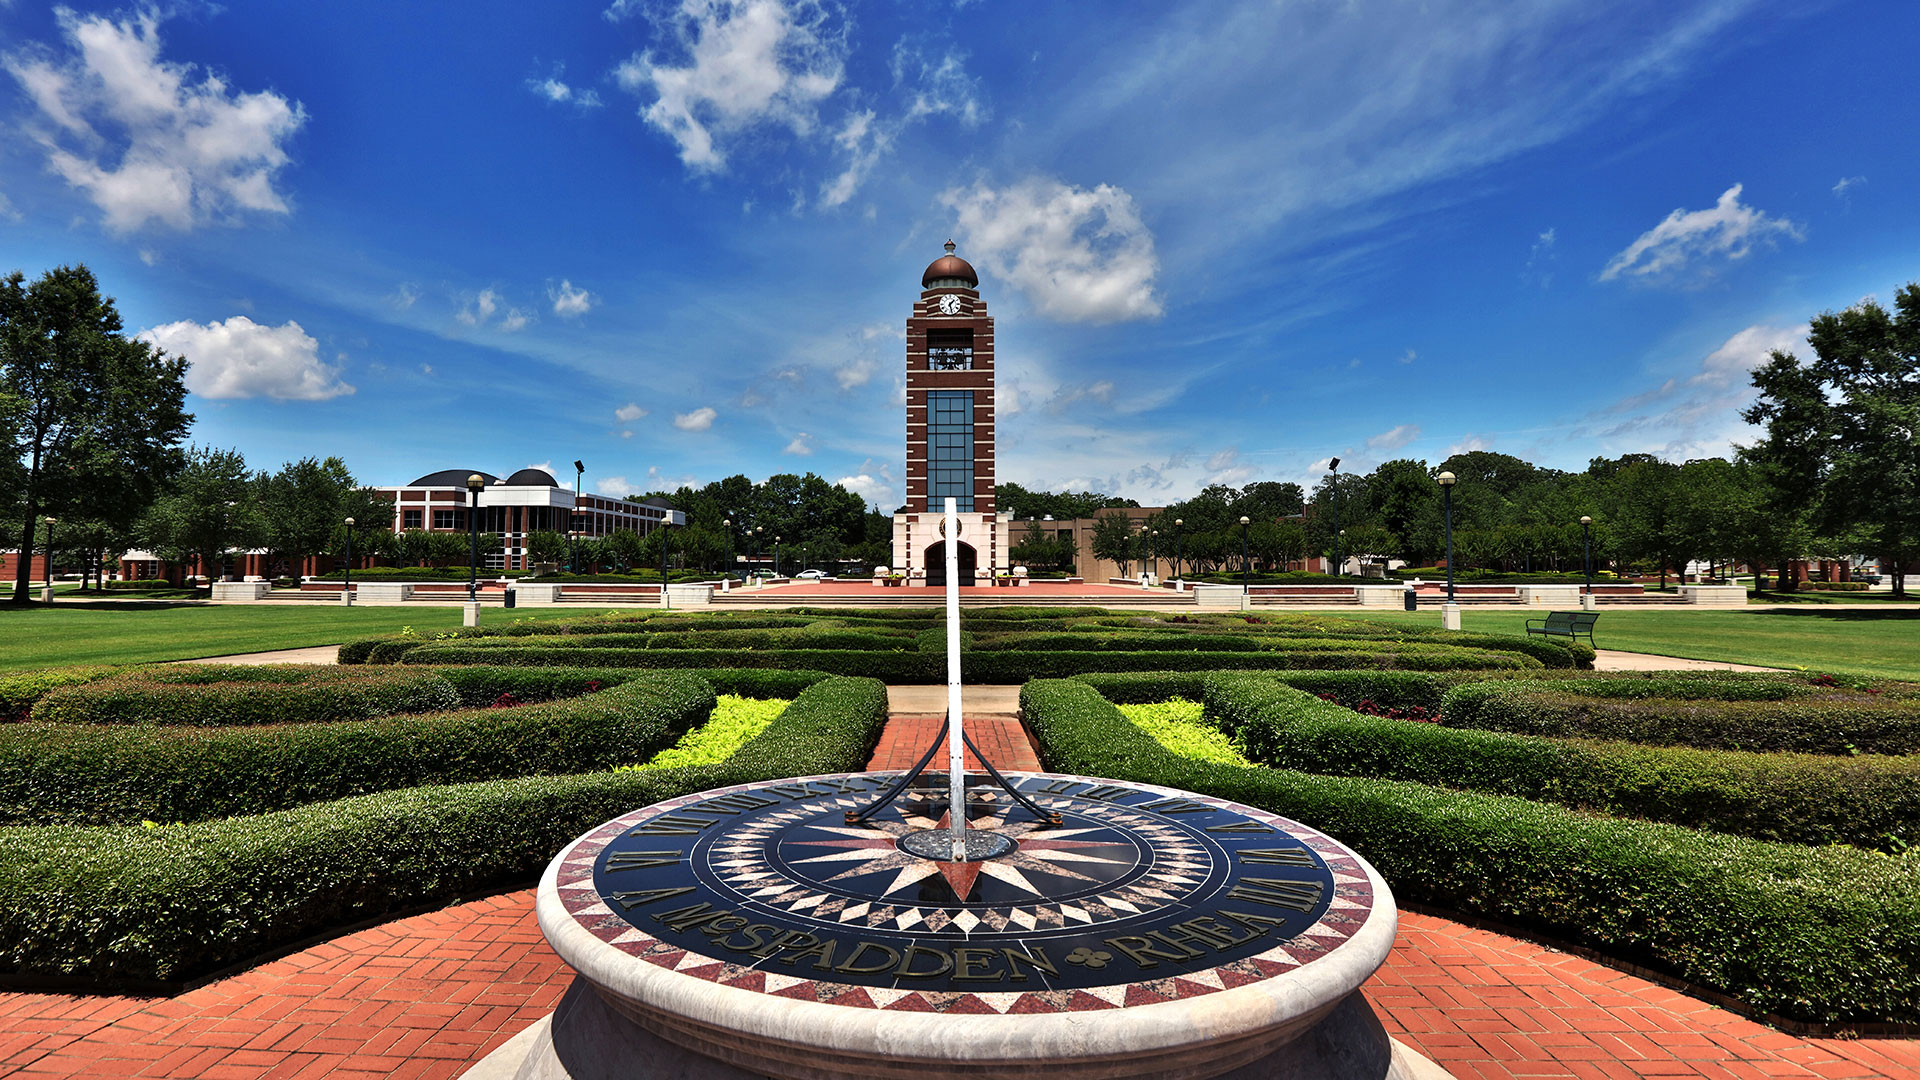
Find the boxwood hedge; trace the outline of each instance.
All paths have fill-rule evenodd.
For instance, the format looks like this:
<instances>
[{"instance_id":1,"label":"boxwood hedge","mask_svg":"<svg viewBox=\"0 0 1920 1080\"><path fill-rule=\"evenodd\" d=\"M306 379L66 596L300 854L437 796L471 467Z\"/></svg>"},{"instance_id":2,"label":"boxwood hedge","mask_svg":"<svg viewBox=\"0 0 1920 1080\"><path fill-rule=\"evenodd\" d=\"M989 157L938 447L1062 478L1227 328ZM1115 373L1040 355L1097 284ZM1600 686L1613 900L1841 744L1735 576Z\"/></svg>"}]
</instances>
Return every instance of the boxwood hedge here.
<instances>
[{"instance_id":1,"label":"boxwood hedge","mask_svg":"<svg viewBox=\"0 0 1920 1080\"><path fill-rule=\"evenodd\" d=\"M1312 823L1353 847L1376 865L1402 898L1530 928L1733 995L1758 1011L1810 1021L1920 1021L1920 856L1895 857L1853 848L1776 844L1667 825L1594 816L1513 797L1463 793L1410 782L1310 775L1288 770L1203 764L1174 756L1129 722L1091 687L1076 681L1044 680L1025 685L1021 704L1049 769L1180 787L1243 802Z\"/></svg>"},{"instance_id":2,"label":"boxwood hedge","mask_svg":"<svg viewBox=\"0 0 1920 1080\"><path fill-rule=\"evenodd\" d=\"M1545 800L1579 808L1773 840L1809 844L1843 843L1897 851L1920 842L1920 758L1873 756L1843 759L1801 754L1762 754L1517 735L1455 728L1358 714L1270 677L1214 673L1203 678L1200 696L1208 721L1229 734L1256 761L1315 773L1416 781L1446 787Z\"/></svg>"},{"instance_id":3,"label":"boxwood hedge","mask_svg":"<svg viewBox=\"0 0 1920 1080\"><path fill-rule=\"evenodd\" d=\"M211 972L326 930L467 894L530 882L559 848L592 825L651 802L714 787L801 775L861 770L886 719L886 687L870 680L831 678L804 691L775 722L721 766L540 777L397 790L265 814L164 827L13 827L0 843L0 972L18 976L83 976L99 987L141 988Z\"/></svg>"},{"instance_id":4,"label":"boxwood hedge","mask_svg":"<svg viewBox=\"0 0 1920 1080\"><path fill-rule=\"evenodd\" d=\"M541 704L356 721L233 728L27 724L0 728L0 824L101 824L186 821L270 811L371 792L423 785L602 769L644 761L711 714L716 696L711 684L694 673L652 672L614 688Z\"/></svg>"},{"instance_id":5,"label":"boxwood hedge","mask_svg":"<svg viewBox=\"0 0 1920 1080\"><path fill-rule=\"evenodd\" d=\"M1827 691L1810 697L1781 700L1679 700L1671 698L1602 698L1588 694L1583 683L1569 689L1543 688L1523 682L1491 681L1455 687L1442 701L1442 722L1450 726L1543 735L1581 736L1715 749L1778 750L1823 754L1873 753L1906 754L1920 750L1920 703L1841 691Z\"/></svg>"},{"instance_id":6,"label":"boxwood hedge","mask_svg":"<svg viewBox=\"0 0 1920 1080\"><path fill-rule=\"evenodd\" d=\"M455 687L435 673L386 668L343 668L327 665L281 665L253 667L180 665L171 667L135 667L103 679L50 689L31 708L31 719L39 723L208 726L323 723L456 708L460 699Z\"/></svg>"}]
</instances>

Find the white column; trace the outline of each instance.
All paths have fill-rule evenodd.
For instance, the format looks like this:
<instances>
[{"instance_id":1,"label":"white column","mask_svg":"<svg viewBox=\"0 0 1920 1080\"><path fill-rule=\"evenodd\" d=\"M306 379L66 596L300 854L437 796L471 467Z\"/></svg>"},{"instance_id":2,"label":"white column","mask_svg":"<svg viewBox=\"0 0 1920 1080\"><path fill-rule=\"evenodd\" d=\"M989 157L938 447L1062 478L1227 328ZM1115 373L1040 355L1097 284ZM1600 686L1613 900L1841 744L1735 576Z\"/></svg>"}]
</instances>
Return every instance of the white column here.
<instances>
[{"instance_id":1,"label":"white column","mask_svg":"<svg viewBox=\"0 0 1920 1080\"><path fill-rule=\"evenodd\" d=\"M944 526L944 553L946 568L946 608L948 719L948 764L950 795L950 828L955 862L966 859L966 809L964 785L964 744L960 666L960 635L958 563L959 527L956 498L950 496L945 499Z\"/></svg>"}]
</instances>

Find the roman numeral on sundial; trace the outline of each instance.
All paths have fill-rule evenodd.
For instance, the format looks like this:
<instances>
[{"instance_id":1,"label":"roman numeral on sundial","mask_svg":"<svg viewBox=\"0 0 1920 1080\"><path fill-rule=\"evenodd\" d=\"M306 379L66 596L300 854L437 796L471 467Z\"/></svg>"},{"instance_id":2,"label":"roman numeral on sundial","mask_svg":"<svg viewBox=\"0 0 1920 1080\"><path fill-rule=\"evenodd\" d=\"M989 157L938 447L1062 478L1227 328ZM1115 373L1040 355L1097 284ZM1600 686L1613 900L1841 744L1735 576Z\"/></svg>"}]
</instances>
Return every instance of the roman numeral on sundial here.
<instances>
[{"instance_id":1,"label":"roman numeral on sundial","mask_svg":"<svg viewBox=\"0 0 1920 1080\"><path fill-rule=\"evenodd\" d=\"M1099 785L1080 793L1077 797L1081 798L1108 801L1116 801L1128 795L1135 794L1136 789L1122 787L1111 785Z\"/></svg>"},{"instance_id":2,"label":"roman numeral on sundial","mask_svg":"<svg viewBox=\"0 0 1920 1080\"><path fill-rule=\"evenodd\" d=\"M693 892L694 886L608 893L608 898L618 902L626 910L671 897Z\"/></svg>"},{"instance_id":3,"label":"roman numeral on sundial","mask_svg":"<svg viewBox=\"0 0 1920 1080\"><path fill-rule=\"evenodd\" d=\"M665 816L645 823L630 831L627 836L682 835L694 835L718 822L683 816Z\"/></svg>"},{"instance_id":4,"label":"roman numeral on sundial","mask_svg":"<svg viewBox=\"0 0 1920 1080\"><path fill-rule=\"evenodd\" d=\"M1303 912L1309 911L1317 903L1324 888L1320 882L1297 882L1275 879L1243 878L1240 883L1225 894L1230 898Z\"/></svg>"},{"instance_id":5,"label":"roman numeral on sundial","mask_svg":"<svg viewBox=\"0 0 1920 1080\"><path fill-rule=\"evenodd\" d=\"M1273 828L1248 819L1206 827L1205 831L1212 833L1234 833L1263 834L1275 832Z\"/></svg>"},{"instance_id":6,"label":"roman numeral on sundial","mask_svg":"<svg viewBox=\"0 0 1920 1080\"><path fill-rule=\"evenodd\" d=\"M607 872L640 869L678 864L684 852L678 850L672 851L633 851L608 853L603 869Z\"/></svg>"},{"instance_id":7,"label":"roman numeral on sundial","mask_svg":"<svg viewBox=\"0 0 1920 1080\"><path fill-rule=\"evenodd\" d=\"M1143 804L1138 808L1168 815L1210 812L1218 808L1194 800L1181 798L1170 798L1159 801Z\"/></svg>"},{"instance_id":8,"label":"roman numeral on sundial","mask_svg":"<svg viewBox=\"0 0 1920 1080\"><path fill-rule=\"evenodd\" d=\"M1314 867L1314 860L1305 848L1295 848L1277 849L1244 849L1236 853L1243 862L1300 867Z\"/></svg>"}]
</instances>

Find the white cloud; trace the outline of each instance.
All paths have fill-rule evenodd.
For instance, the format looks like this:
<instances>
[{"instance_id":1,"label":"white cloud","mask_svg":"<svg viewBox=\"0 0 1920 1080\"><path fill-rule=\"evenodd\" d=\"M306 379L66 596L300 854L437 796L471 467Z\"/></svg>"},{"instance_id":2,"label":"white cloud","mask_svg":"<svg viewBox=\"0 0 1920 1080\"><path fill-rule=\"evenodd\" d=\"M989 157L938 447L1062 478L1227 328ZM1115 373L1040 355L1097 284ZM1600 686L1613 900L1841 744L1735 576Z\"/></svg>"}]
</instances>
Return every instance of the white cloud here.
<instances>
[{"instance_id":1,"label":"white cloud","mask_svg":"<svg viewBox=\"0 0 1920 1080\"><path fill-rule=\"evenodd\" d=\"M142 331L138 337L190 362L185 381L190 392L211 399L271 398L277 400L321 401L356 392L354 387L342 381L338 369L325 363L318 355L318 342L292 320L276 328L259 324L244 316L235 316L225 321L201 324L183 320Z\"/></svg>"},{"instance_id":2,"label":"white cloud","mask_svg":"<svg viewBox=\"0 0 1920 1080\"><path fill-rule=\"evenodd\" d=\"M655 21L658 31L673 38L684 55L683 66L657 58L652 51L638 53L615 69L620 86L648 101L640 116L674 140L684 166L698 172L721 171L726 165L725 140L761 126L785 127L798 135L808 135L816 122L816 108L841 83L846 45L829 24L828 9L816 0L682 0L675 11ZM607 11L609 18L620 18L642 6L621 1Z\"/></svg>"},{"instance_id":3,"label":"white cloud","mask_svg":"<svg viewBox=\"0 0 1920 1080\"><path fill-rule=\"evenodd\" d=\"M411 309L421 296L418 287L411 283L402 282L397 288L395 292L389 299L393 306L400 310L406 310Z\"/></svg>"},{"instance_id":4,"label":"white cloud","mask_svg":"<svg viewBox=\"0 0 1920 1080\"><path fill-rule=\"evenodd\" d=\"M517 309L509 309L503 317L498 328L505 332L515 332L525 327L529 321L528 317Z\"/></svg>"},{"instance_id":5,"label":"white cloud","mask_svg":"<svg viewBox=\"0 0 1920 1080\"><path fill-rule=\"evenodd\" d=\"M1403 355L1398 358L1398 362L1402 364L1411 364L1417 359L1418 355L1417 351L1412 348L1407 348Z\"/></svg>"},{"instance_id":6,"label":"white cloud","mask_svg":"<svg viewBox=\"0 0 1920 1080\"><path fill-rule=\"evenodd\" d=\"M0 220L15 221L20 221L23 217L4 193L0 193Z\"/></svg>"},{"instance_id":7,"label":"white cloud","mask_svg":"<svg viewBox=\"0 0 1920 1080\"><path fill-rule=\"evenodd\" d=\"M488 326L496 311L501 313L500 321L491 325L504 332L513 332L524 328L529 322L528 317L517 308L509 307L501 310L502 297L493 289L487 288L476 295L454 315L458 321L469 326Z\"/></svg>"},{"instance_id":8,"label":"white cloud","mask_svg":"<svg viewBox=\"0 0 1920 1080\"><path fill-rule=\"evenodd\" d=\"M896 44L890 65L896 87L906 89L910 99L905 117L909 122L936 115L954 115L966 128L976 127L987 118L987 109L981 101L978 81L967 75L961 55L951 51L944 53L936 62L903 40Z\"/></svg>"},{"instance_id":9,"label":"white cloud","mask_svg":"<svg viewBox=\"0 0 1920 1080\"><path fill-rule=\"evenodd\" d=\"M1848 192L1854 187L1865 184L1868 179L1864 176L1842 177L1831 189L1832 193L1837 197L1845 198Z\"/></svg>"},{"instance_id":10,"label":"white cloud","mask_svg":"<svg viewBox=\"0 0 1920 1080\"><path fill-rule=\"evenodd\" d=\"M619 432L620 439L632 439L635 433L630 429L624 429Z\"/></svg>"},{"instance_id":11,"label":"white cloud","mask_svg":"<svg viewBox=\"0 0 1920 1080\"><path fill-rule=\"evenodd\" d=\"M1490 450L1492 444L1487 440L1477 435L1470 434L1448 447L1442 456L1441 460L1460 454Z\"/></svg>"},{"instance_id":12,"label":"white cloud","mask_svg":"<svg viewBox=\"0 0 1920 1080\"><path fill-rule=\"evenodd\" d=\"M1391 452L1407 445L1419 437L1421 430L1420 426L1415 424L1403 424L1366 439L1366 446L1370 451L1383 452Z\"/></svg>"},{"instance_id":13,"label":"white cloud","mask_svg":"<svg viewBox=\"0 0 1920 1080\"><path fill-rule=\"evenodd\" d=\"M643 418L649 414L648 410L639 406L634 402L630 402L615 411L616 418L622 423L630 423Z\"/></svg>"},{"instance_id":14,"label":"white cloud","mask_svg":"<svg viewBox=\"0 0 1920 1080\"><path fill-rule=\"evenodd\" d=\"M427 376L431 376L435 373L433 367L429 364L424 363L420 365L420 369L423 374Z\"/></svg>"},{"instance_id":15,"label":"white cloud","mask_svg":"<svg viewBox=\"0 0 1920 1080\"><path fill-rule=\"evenodd\" d=\"M631 485L624 475L598 478L591 484L591 490L600 495L616 499L624 499L632 495L642 494L642 490Z\"/></svg>"},{"instance_id":16,"label":"white cloud","mask_svg":"<svg viewBox=\"0 0 1920 1080\"><path fill-rule=\"evenodd\" d=\"M699 407L688 413L676 414L673 423L676 428L686 431L706 431L711 427L717 417L717 411L711 407Z\"/></svg>"},{"instance_id":17,"label":"white cloud","mask_svg":"<svg viewBox=\"0 0 1920 1080\"><path fill-rule=\"evenodd\" d=\"M847 154L848 162L843 172L836 177L822 184L820 197L823 205L829 207L842 205L850 199L867 176L891 146L894 134L875 125L876 113L870 109L851 113L841 128L834 136L834 143Z\"/></svg>"},{"instance_id":18,"label":"white cloud","mask_svg":"<svg viewBox=\"0 0 1920 1080\"><path fill-rule=\"evenodd\" d=\"M254 212L285 214L290 210L274 180L289 160L285 145L307 119L302 105L270 91L240 92L211 71L195 82L195 65L161 60L160 15L150 9L123 21L56 9L68 51L64 56L47 47L21 49L0 60L33 100L43 123L33 131L54 171L93 200L111 229L128 232L151 222L181 230Z\"/></svg>"},{"instance_id":19,"label":"white cloud","mask_svg":"<svg viewBox=\"0 0 1920 1080\"><path fill-rule=\"evenodd\" d=\"M1751 372L1766 363L1773 351L1793 352L1805 347L1810 325L1801 324L1785 328L1756 325L1740 330L1703 359L1700 371L1688 379L1688 384L1724 387L1747 383Z\"/></svg>"},{"instance_id":20,"label":"white cloud","mask_svg":"<svg viewBox=\"0 0 1920 1080\"><path fill-rule=\"evenodd\" d=\"M863 498L869 505L880 507L884 511L898 504L893 485L868 473L862 473L856 475L844 476L835 481L837 485Z\"/></svg>"},{"instance_id":21,"label":"white cloud","mask_svg":"<svg viewBox=\"0 0 1920 1080\"><path fill-rule=\"evenodd\" d=\"M955 188L942 193L941 201L955 212L960 232L969 240L969 256L1019 289L1041 313L1061 321L1103 323L1157 317L1162 309L1153 287L1159 266L1152 235L1140 218L1130 195L1120 188L1103 184L1089 190L1038 177L996 191L982 182L969 189Z\"/></svg>"},{"instance_id":22,"label":"white cloud","mask_svg":"<svg viewBox=\"0 0 1920 1080\"><path fill-rule=\"evenodd\" d=\"M549 460L535 463L530 463L524 468L535 469L544 472L550 475L554 475L554 471L550 458Z\"/></svg>"},{"instance_id":23,"label":"white cloud","mask_svg":"<svg viewBox=\"0 0 1920 1080\"><path fill-rule=\"evenodd\" d=\"M792 439L782 451L785 454L801 456L810 456L814 451L807 441L811 437L808 433L800 432Z\"/></svg>"},{"instance_id":24,"label":"white cloud","mask_svg":"<svg viewBox=\"0 0 1920 1080\"><path fill-rule=\"evenodd\" d=\"M591 89L582 89L571 86L562 80L561 76L564 72L564 66L557 66L553 75L543 79L529 79L526 84L529 90L536 95L553 104L567 104L583 109L597 108L603 104L597 92Z\"/></svg>"},{"instance_id":25,"label":"white cloud","mask_svg":"<svg viewBox=\"0 0 1920 1080\"><path fill-rule=\"evenodd\" d=\"M1554 267L1557 257L1555 250L1557 232L1555 228L1549 227L1538 235L1530 250L1522 276L1524 280L1543 289L1551 286Z\"/></svg>"},{"instance_id":26,"label":"white cloud","mask_svg":"<svg viewBox=\"0 0 1920 1080\"><path fill-rule=\"evenodd\" d=\"M552 300L554 313L564 317L576 317L588 311L593 303L593 298L587 290L573 287L569 280L563 279L557 290L550 290L549 295Z\"/></svg>"},{"instance_id":27,"label":"white cloud","mask_svg":"<svg viewBox=\"0 0 1920 1080\"><path fill-rule=\"evenodd\" d=\"M1577 438L1594 440L1608 454L1651 452L1671 460L1728 454L1736 443L1750 441L1757 433L1738 414L1755 399L1757 391L1750 385L1749 372L1765 363L1773 350L1791 352L1804 349L1808 326L1804 324L1786 327L1756 324L1736 332L1703 356L1692 370L1669 376L1654 388L1625 397L1589 414L1571 433Z\"/></svg>"},{"instance_id":28,"label":"white cloud","mask_svg":"<svg viewBox=\"0 0 1920 1080\"><path fill-rule=\"evenodd\" d=\"M1780 237L1803 239L1801 227L1790 220L1772 217L1738 201L1744 185L1736 183L1722 194L1712 208L1690 211L1678 208L1609 261L1598 277L1604 282L1624 277L1645 281L1674 278L1699 261L1719 256L1733 261L1747 256L1756 245L1771 245Z\"/></svg>"}]
</instances>

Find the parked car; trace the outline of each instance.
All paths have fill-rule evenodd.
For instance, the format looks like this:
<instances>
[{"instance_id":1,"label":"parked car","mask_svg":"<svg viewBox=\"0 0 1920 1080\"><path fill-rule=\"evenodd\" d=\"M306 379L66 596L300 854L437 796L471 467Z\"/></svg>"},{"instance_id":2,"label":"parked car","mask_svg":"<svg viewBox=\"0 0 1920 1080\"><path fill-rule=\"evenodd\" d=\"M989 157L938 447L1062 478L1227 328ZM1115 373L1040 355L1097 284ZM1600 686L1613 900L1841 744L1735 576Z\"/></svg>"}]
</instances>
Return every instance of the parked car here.
<instances>
[{"instance_id":1,"label":"parked car","mask_svg":"<svg viewBox=\"0 0 1920 1080\"><path fill-rule=\"evenodd\" d=\"M825 572L817 569L810 569L801 572L794 576L798 579L823 580L832 577Z\"/></svg>"}]
</instances>

